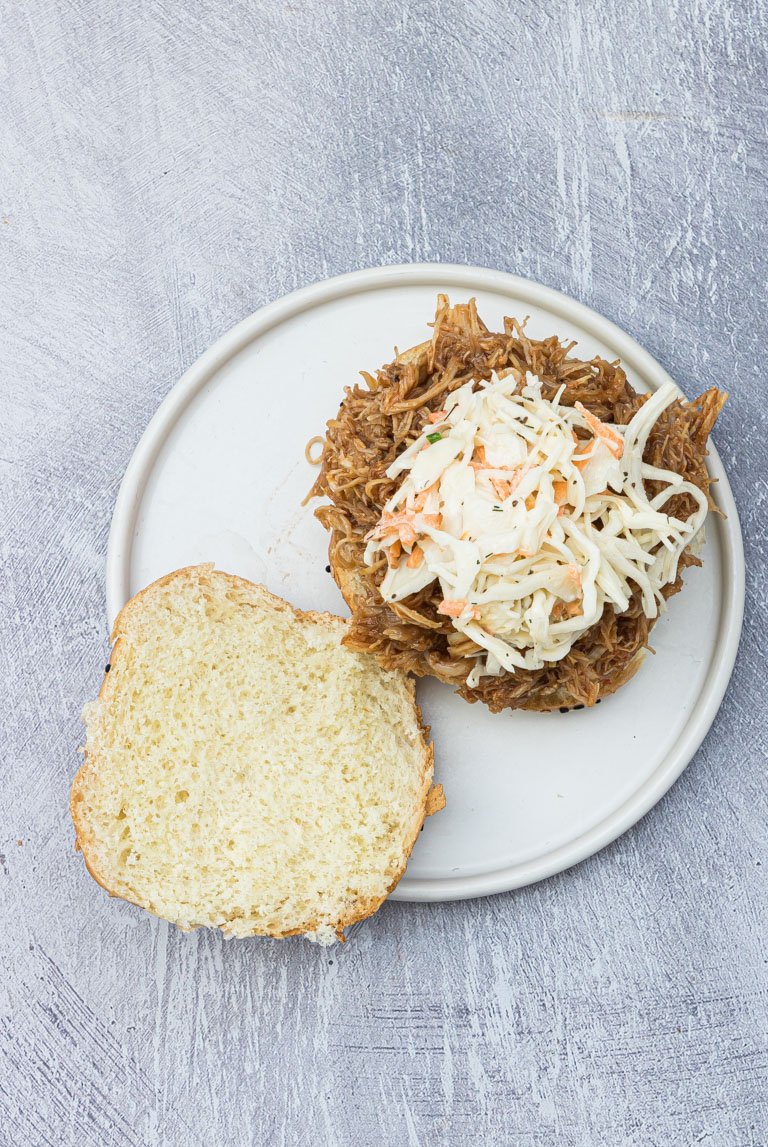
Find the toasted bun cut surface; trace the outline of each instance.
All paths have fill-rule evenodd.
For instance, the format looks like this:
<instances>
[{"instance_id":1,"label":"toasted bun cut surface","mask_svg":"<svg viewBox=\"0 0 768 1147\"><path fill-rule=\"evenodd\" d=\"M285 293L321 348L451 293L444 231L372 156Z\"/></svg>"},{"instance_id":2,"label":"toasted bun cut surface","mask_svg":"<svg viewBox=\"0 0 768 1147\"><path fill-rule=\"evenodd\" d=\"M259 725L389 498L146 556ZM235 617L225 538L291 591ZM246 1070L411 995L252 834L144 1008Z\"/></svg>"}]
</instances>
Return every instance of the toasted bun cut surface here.
<instances>
[{"instance_id":1,"label":"toasted bun cut surface","mask_svg":"<svg viewBox=\"0 0 768 1147\"><path fill-rule=\"evenodd\" d=\"M115 624L112 660L98 699L86 707L86 756L72 788L71 808L78 844L91 875L109 891L185 928L218 927L231 936L304 934L323 943L343 936L343 928L373 913L400 879L427 810L434 760L408 678L342 646L348 623L328 614L300 613L261 587L203 565L175 572L148 587L126 605Z\"/></svg>"}]
</instances>

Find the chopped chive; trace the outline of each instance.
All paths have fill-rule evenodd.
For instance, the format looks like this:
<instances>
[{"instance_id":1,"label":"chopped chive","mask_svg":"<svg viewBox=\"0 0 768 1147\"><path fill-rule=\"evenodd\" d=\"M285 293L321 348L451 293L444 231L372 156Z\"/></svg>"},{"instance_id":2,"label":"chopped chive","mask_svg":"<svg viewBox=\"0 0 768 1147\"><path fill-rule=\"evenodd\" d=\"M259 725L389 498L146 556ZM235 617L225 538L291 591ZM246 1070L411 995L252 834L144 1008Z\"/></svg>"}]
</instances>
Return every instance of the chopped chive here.
<instances>
[{"instance_id":1,"label":"chopped chive","mask_svg":"<svg viewBox=\"0 0 768 1147\"><path fill-rule=\"evenodd\" d=\"M427 441L432 444L442 439L442 434L439 432L435 432L427 435Z\"/></svg>"}]
</instances>

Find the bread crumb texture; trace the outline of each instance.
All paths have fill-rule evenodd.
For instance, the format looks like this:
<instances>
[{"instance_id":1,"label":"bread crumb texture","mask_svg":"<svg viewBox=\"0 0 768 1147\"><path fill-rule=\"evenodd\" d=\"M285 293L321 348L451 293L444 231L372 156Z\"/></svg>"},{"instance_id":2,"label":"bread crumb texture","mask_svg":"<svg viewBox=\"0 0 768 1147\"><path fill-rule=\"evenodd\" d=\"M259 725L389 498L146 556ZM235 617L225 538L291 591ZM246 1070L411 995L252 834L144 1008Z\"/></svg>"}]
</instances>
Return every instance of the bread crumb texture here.
<instances>
[{"instance_id":1,"label":"bread crumb texture","mask_svg":"<svg viewBox=\"0 0 768 1147\"><path fill-rule=\"evenodd\" d=\"M324 944L343 936L344 927L373 913L399 880L425 815L434 764L409 679L341 646L347 622L327 614L301 614L263 588L203 565L169 574L129 601L116 622L111 666L98 699L85 708L86 756L72 789L72 817L88 870L107 890L185 928L218 927L230 936L303 934Z\"/></svg>"}]
</instances>

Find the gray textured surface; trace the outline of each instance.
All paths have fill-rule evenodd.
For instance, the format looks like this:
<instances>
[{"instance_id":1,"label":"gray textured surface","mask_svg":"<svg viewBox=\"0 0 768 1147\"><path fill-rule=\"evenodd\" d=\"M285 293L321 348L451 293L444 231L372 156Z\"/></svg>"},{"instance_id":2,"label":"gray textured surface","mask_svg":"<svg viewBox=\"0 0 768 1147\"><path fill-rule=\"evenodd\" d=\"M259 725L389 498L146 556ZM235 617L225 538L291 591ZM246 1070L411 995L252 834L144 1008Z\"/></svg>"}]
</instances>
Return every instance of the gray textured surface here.
<instances>
[{"instance_id":1,"label":"gray textured surface","mask_svg":"<svg viewBox=\"0 0 768 1147\"><path fill-rule=\"evenodd\" d=\"M766 1144L766 896L765 545L766 54L768 9L760 0L404 4L367 0L259 5L221 0L124 4L114 0L6 0L3 6L0 225L2 579L0 583L3 791L0 819L0 1141L4 1144L512 1144ZM733 394L716 436L743 516L748 566L747 618L740 662L714 729L683 778L642 823L597 857L542 885L485 901L433 907L389 905L341 951L329 954L298 942L225 942L214 935L184 936L99 892L74 854L66 803L81 736L78 713L99 682L105 645L103 555L116 486L143 426L175 379L215 337L265 301L324 276L362 266L420 259L479 263L524 274L577 296L631 331L689 391L715 380Z\"/></svg>"}]
</instances>

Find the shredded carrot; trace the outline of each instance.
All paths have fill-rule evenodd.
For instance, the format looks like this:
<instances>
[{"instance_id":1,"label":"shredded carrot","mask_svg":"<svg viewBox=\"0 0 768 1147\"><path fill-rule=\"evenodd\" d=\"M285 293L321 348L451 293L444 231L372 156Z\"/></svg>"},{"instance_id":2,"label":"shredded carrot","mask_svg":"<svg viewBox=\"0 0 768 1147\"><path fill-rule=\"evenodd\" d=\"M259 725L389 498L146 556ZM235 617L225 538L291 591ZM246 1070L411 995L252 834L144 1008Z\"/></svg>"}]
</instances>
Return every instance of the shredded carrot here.
<instances>
[{"instance_id":1,"label":"shredded carrot","mask_svg":"<svg viewBox=\"0 0 768 1147\"><path fill-rule=\"evenodd\" d=\"M573 458L573 464L577 469L582 470L588 463L592 455L594 448L594 440L590 446L589 452L586 457L579 460ZM576 434L575 431L572 431L572 437L577 449L577 453L583 453L586 445Z\"/></svg>"},{"instance_id":2,"label":"shredded carrot","mask_svg":"<svg viewBox=\"0 0 768 1147\"><path fill-rule=\"evenodd\" d=\"M493 489L500 501L506 500L512 492L513 488L513 484L511 481L497 478L491 478L490 483Z\"/></svg>"},{"instance_id":3,"label":"shredded carrot","mask_svg":"<svg viewBox=\"0 0 768 1147\"><path fill-rule=\"evenodd\" d=\"M401 542L397 539L386 551L387 561L390 568L395 568L398 566L400 557L402 552L402 547Z\"/></svg>"},{"instance_id":4,"label":"shredded carrot","mask_svg":"<svg viewBox=\"0 0 768 1147\"><path fill-rule=\"evenodd\" d=\"M573 463L576 468L581 471L586 467L591 459L594 452L594 441L593 444L590 448L589 453L583 459L573 459Z\"/></svg>"},{"instance_id":5,"label":"shredded carrot","mask_svg":"<svg viewBox=\"0 0 768 1147\"><path fill-rule=\"evenodd\" d=\"M477 472L489 468L486 457L485 448L482 444L475 449L473 457L468 466Z\"/></svg>"},{"instance_id":6,"label":"shredded carrot","mask_svg":"<svg viewBox=\"0 0 768 1147\"><path fill-rule=\"evenodd\" d=\"M551 613L552 620L561 620L565 617L570 618L583 615L583 608L580 600L576 600L569 602L559 600L554 603Z\"/></svg>"},{"instance_id":7,"label":"shredded carrot","mask_svg":"<svg viewBox=\"0 0 768 1147\"><path fill-rule=\"evenodd\" d=\"M439 482L437 481L416 496L413 505L414 512L419 512L423 510L430 494L438 488Z\"/></svg>"},{"instance_id":8,"label":"shredded carrot","mask_svg":"<svg viewBox=\"0 0 768 1147\"><path fill-rule=\"evenodd\" d=\"M433 412L428 415L429 422L433 424L437 423L441 421L447 417L447 412L443 410Z\"/></svg>"},{"instance_id":9,"label":"shredded carrot","mask_svg":"<svg viewBox=\"0 0 768 1147\"><path fill-rule=\"evenodd\" d=\"M417 543L413 548L406 562L406 567L412 569L418 567L421 563L423 559L423 552Z\"/></svg>"},{"instance_id":10,"label":"shredded carrot","mask_svg":"<svg viewBox=\"0 0 768 1147\"><path fill-rule=\"evenodd\" d=\"M567 500L568 486L567 482L563 480L558 480L553 483L553 491L555 503L562 507Z\"/></svg>"},{"instance_id":11,"label":"shredded carrot","mask_svg":"<svg viewBox=\"0 0 768 1147\"><path fill-rule=\"evenodd\" d=\"M411 516L406 510L395 513L384 512L378 524L370 531L365 536L365 541L375 537L383 537L389 532L396 529L399 523L406 520L406 515Z\"/></svg>"},{"instance_id":12,"label":"shredded carrot","mask_svg":"<svg viewBox=\"0 0 768 1147\"><path fill-rule=\"evenodd\" d=\"M536 504L536 496L532 493L526 498L525 503L526 508L530 511L534 509Z\"/></svg>"},{"instance_id":13,"label":"shredded carrot","mask_svg":"<svg viewBox=\"0 0 768 1147\"><path fill-rule=\"evenodd\" d=\"M624 443L622 436L615 430L604 423L584 407L582 403L577 401L574 406L583 416L587 422L594 436L603 440L610 451L617 459L623 455Z\"/></svg>"},{"instance_id":14,"label":"shredded carrot","mask_svg":"<svg viewBox=\"0 0 768 1147\"><path fill-rule=\"evenodd\" d=\"M436 513L438 514L423 515L421 520L424 525L439 530L442 526L442 513Z\"/></svg>"},{"instance_id":15,"label":"shredded carrot","mask_svg":"<svg viewBox=\"0 0 768 1147\"><path fill-rule=\"evenodd\" d=\"M453 601L445 600L437 606L437 612L446 616L457 618L463 613L468 604L466 600L455 600Z\"/></svg>"},{"instance_id":16,"label":"shredded carrot","mask_svg":"<svg viewBox=\"0 0 768 1147\"><path fill-rule=\"evenodd\" d=\"M383 513L379 524L364 537L366 541L375 538L382 538L391 533L397 533L400 543L410 546L416 541L417 535L413 525L415 515L410 511L405 510L394 513Z\"/></svg>"}]
</instances>

